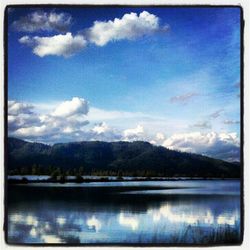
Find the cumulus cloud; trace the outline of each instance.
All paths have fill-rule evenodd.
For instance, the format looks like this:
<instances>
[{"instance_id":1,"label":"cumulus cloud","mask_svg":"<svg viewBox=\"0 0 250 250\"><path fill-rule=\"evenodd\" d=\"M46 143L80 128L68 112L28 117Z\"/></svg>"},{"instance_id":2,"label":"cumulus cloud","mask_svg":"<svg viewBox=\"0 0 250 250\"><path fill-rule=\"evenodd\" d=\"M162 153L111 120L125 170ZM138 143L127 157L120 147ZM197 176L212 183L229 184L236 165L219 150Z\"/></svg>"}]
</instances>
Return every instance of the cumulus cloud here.
<instances>
[{"instance_id":1,"label":"cumulus cloud","mask_svg":"<svg viewBox=\"0 0 250 250\"><path fill-rule=\"evenodd\" d=\"M89 109L88 103L85 99L76 97L73 97L72 100L63 102L56 108L52 114L53 116L60 117L68 117L73 115L80 114L86 115L88 113Z\"/></svg>"},{"instance_id":2,"label":"cumulus cloud","mask_svg":"<svg viewBox=\"0 0 250 250\"><path fill-rule=\"evenodd\" d=\"M170 102L173 103L187 104L190 101L196 96L198 96L198 93L194 92L189 92L191 93L187 93L182 95L175 96L170 98Z\"/></svg>"},{"instance_id":3,"label":"cumulus cloud","mask_svg":"<svg viewBox=\"0 0 250 250\"><path fill-rule=\"evenodd\" d=\"M240 121L234 120L224 120L223 123L227 125L238 124L240 124Z\"/></svg>"},{"instance_id":4,"label":"cumulus cloud","mask_svg":"<svg viewBox=\"0 0 250 250\"><path fill-rule=\"evenodd\" d=\"M165 135L163 133L157 132L155 136L156 137L149 138L152 140L148 141L152 144L157 145L162 145L162 143L163 143L165 139Z\"/></svg>"},{"instance_id":5,"label":"cumulus cloud","mask_svg":"<svg viewBox=\"0 0 250 250\"><path fill-rule=\"evenodd\" d=\"M105 122L100 122L102 123L95 124L93 128L85 133L85 137L89 139L87 140L110 141L118 141L123 140L121 131L112 127L111 127Z\"/></svg>"},{"instance_id":6,"label":"cumulus cloud","mask_svg":"<svg viewBox=\"0 0 250 250\"><path fill-rule=\"evenodd\" d=\"M22 127L28 127L33 125L40 121L39 120L37 116L34 112L34 107L32 104L24 103L19 102L11 100L12 101L8 101L8 127L10 131L12 131L18 129Z\"/></svg>"},{"instance_id":7,"label":"cumulus cloud","mask_svg":"<svg viewBox=\"0 0 250 250\"><path fill-rule=\"evenodd\" d=\"M94 133L101 134L106 132L110 130L110 129L106 123L105 122L101 122L103 123L100 123L94 126L94 128L92 130Z\"/></svg>"},{"instance_id":8,"label":"cumulus cloud","mask_svg":"<svg viewBox=\"0 0 250 250\"><path fill-rule=\"evenodd\" d=\"M53 140L53 138L58 138L62 137L71 139L76 137L82 135L86 125L89 123L86 117L88 110L88 102L83 99L75 96L72 100L66 101L61 103L52 111L46 114L32 113L28 110L27 111L28 104L23 103L19 103L15 101L10 101L10 107L8 117L8 123L9 135L19 137L25 139L37 139L45 141ZM22 109L24 113L15 113L17 109L13 109L13 105ZM15 111L13 114L13 110Z\"/></svg>"},{"instance_id":9,"label":"cumulus cloud","mask_svg":"<svg viewBox=\"0 0 250 250\"><path fill-rule=\"evenodd\" d=\"M33 113L34 106L29 104L13 101L9 101L8 127L10 136L16 136L23 139L37 140L49 143L64 141L81 140L100 140L107 141L130 140L137 140L142 138L144 130L143 127L139 125L135 128L123 131L122 129L119 130L109 126L106 122L97 123L91 128L86 129L86 127L89 123L88 119L89 105L85 99L77 97L73 97L71 100L67 100L60 103L54 108L47 109L46 113L39 113L39 107Z\"/></svg>"},{"instance_id":10,"label":"cumulus cloud","mask_svg":"<svg viewBox=\"0 0 250 250\"><path fill-rule=\"evenodd\" d=\"M85 48L87 44L87 42L83 36L82 35L78 35L74 36L69 32L64 35L62 35L62 34L49 37L42 37L36 36L34 37L24 36L19 39L19 43L32 47L33 51L34 54L40 56L38 57L42 57L52 55L58 56L69 57L75 54Z\"/></svg>"},{"instance_id":11,"label":"cumulus cloud","mask_svg":"<svg viewBox=\"0 0 250 250\"><path fill-rule=\"evenodd\" d=\"M164 140L165 139L165 135L163 133L159 133L159 131L156 135L156 139L159 140Z\"/></svg>"},{"instance_id":12,"label":"cumulus cloud","mask_svg":"<svg viewBox=\"0 0 250 250\"><path fill-rule=\"evenodd\" d=\"M8 114L10 115L27 114L31 114L32 112L32 108L33 110L34 106L30 104L17 102L18 101L14 101L10 100L12 101L8 101Z\"/></svg>"},{"instance_id":13,"label":"cumulus cloud","mask_svg":"<svg viewBox=\"0 0 250 250\"><path fill-rule=\"evenodd\" d=\"M199 132L189 133L178 133L167 137L161 132L153 132L144 127L145 124L140 123L134 127L126 129L125 122L123 127L118 128L111 117L110 121L113 126L111 126L104 120L98 123L89 123L92 121L88 115L89 109L89 104L84 98L74 97L70 100L67 100L52 106L44 111L39 110L36 105L28 104L15 101L9 101L8 120L8 132L9 136L15 136L19 138L49 143L86 140L87 141L95 140L104 141L134 141L139 140L148 141L154 144L164 146L171 149L207 155L213 157L230 161L240 160L240 141L237 133L219 133L213 132L203 133ZM118 116L120 120L120 114Z\"/></svg>"},{"instance_id":14,"label":"cumulus cloud","mask_svg":"<svg viewBox=\"0 0 250 250\"><path fill-rule=\"evenodd\" d=\"M33 126L39 123L40 121L37 115L33 113L31 114L25 114L21 113L17 115L14 115L8 114L8 127L9 131L14 131L20 128L23 128Z\"/></svg>"},{"instance_id":15,"label":"cumulus cloud","mask_svg":"<svg viewBox=\"0 0 250 250\"><path fill-rule=\"evenodd\" d=\"M236 133L222 133L210 132L208 133L194 132L192 133L187 133L175 134L171 136L164 141L163 146L164 146L170 149L207 155L213 157L230 161L239 160L240 156L240 142L238 137Z\"/></svg>"},{"instance_id":16,"label":"cumulus cloud","mask_svg":"<svg viewBox=\"0 0 250 250\"><path fill-rule=\"evenodd\" d=\"M144 11L139 14L133 13L125 14L121 19L117 18L107 21L95 21L92 27L86 29L82 32L74 36L69 32L53 36L47 36L43 37L37 36L32 37L25 35L18 40L22 44L29 46L33 49L33 53L41 57L51 55L69 57L79 52L85 48L89 42L99 46L104 46L109 42L127 39L128 40L134 40L143 36L153 34L157 32L164 32L168 30L168 25L160 26L160 22L157 16L146 11ZM71 23L71 16L67 14L63 13L58 14L54 12L47 13L45 12L34 12L14 22L13 25L17 30L31 32L40 30L47 31L56 30L65 32Z\"/></svg>"},{"instance_id":17,"label":"cumulus cloud","mask_svg":"<svg viewBox=\"0 0 250 250\"><path fill-rule=\"evenodd\" d=\"M46 134L47 134L47 133L49 129L50 128L45 125L40 125L42 126L38 126L22 127L20 128L15 131L15 135L18 136L24 137L37 136L35 137L39 136L42 136Z\"/></svg>"},{"instance_id":18,"label":"cumulus cloud","mask_svg":"<svg viewBox=\"0 0 250 250\"><path fill-rule=\"evenodd\" d=\"M107 21L95 21L93 26L86 30L86 35L88 38L89 42L93 43L98 46L102 46L106 45L109 41L116 41L125 39L132 40L143 36L152 34L156 32L168 30L168 26L160 27L159 20L157 16L146 11L144 11L139 14L131 12L126 14L120 19L116 17L112 22L111 20Z\"/></svg>"},{"instance_id":19,"label":"cumulus cloud","mask_svg":"<svg viewBox=\"0 0 250 250\"><path fill-rule=\"evenodd\" d=\"M47 12L41 11L35 11L23 17L22 17L18 20L14 21L12 25L17 31L26 32L47 31L53 31L64 32L68 30L72 22L72 16L66 13Z\"/></svg>"},{"instance_id":20,"label":"cumulus cloud","mask_svg":"<svg viewBox=\"0 0 250 250\"><path fill-rule=\"evenodd\" d=\"M127 129L123 131L123 139L128 141L141 140L143 139L144 131L144 127L140 125L136 125L138 126L135 128Z\"/></svg>"}]
</instances>

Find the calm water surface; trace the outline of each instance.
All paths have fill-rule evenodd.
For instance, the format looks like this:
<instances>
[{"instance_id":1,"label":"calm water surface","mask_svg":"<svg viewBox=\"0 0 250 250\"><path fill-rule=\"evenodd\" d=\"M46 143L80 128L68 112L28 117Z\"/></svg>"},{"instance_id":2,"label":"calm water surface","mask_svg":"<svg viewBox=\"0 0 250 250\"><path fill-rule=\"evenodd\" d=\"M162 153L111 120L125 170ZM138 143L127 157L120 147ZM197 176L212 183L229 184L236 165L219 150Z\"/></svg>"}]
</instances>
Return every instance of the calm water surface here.
<instances>
[{"instance_id":1,"label":"calm water surface","mask_svg":"<svg viewBox=\"0 0 250 250\"><path fill-rule=\"evenodd\" d=\"M231 229L239 233L240 229L240 182L236 180L209 180L197 181L159 181L137 182L108 182L73 184L39 184L13 185L8 188L8 231L7 235L9 243L132 243L201 243L201 239L218 231Z\"/></svg>"}]
</instances>

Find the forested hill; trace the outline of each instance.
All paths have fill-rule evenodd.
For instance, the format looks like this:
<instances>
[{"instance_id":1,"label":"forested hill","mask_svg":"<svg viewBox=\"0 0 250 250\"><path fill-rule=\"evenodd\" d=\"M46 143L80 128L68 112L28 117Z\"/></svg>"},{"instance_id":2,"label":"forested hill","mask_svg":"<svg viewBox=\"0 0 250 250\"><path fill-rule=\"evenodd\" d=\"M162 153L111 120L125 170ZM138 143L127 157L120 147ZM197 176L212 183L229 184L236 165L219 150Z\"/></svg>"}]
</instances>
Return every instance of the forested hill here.
<instances>
[{"instance_id":1,"label":"forested hill","mask_svg":"<svg viewBox=\"0 0 250 250\"><path fill-rule=\"evenodd\" d=\"M195 154L185 153L172 150L159 146L154 146L150 143L141 141L131 142L126 142L122 141L118 142L87 141L55 144L51 146L39 143L33 143L14 138L8 138L8 174L50 174L54 171L59 171L62 173L72 175L81 172L81 174L121 175L140 176L164 176L171 177L175 176L198 177L213 177L236 178L240 177L240 165Z\"/></svg>"}]
</instances>

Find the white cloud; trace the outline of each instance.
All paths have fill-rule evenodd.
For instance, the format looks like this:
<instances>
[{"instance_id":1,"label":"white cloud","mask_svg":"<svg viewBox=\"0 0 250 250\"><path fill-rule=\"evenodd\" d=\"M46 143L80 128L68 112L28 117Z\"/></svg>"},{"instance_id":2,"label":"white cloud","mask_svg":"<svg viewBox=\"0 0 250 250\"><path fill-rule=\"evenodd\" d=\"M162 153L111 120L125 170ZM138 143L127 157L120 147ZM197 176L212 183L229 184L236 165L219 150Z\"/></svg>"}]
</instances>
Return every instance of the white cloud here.
<instances>
[{"instance_id":1,"label":"white cloud","mask_svg":"<svg viewBox=\"0 0 250 250\"><path fill-rule=\"evenodd\" d=\"M33 126L40 123L39 117L35 114L34 113L30 114L23 114L21 113L17 115L8 115L8 127L9 131L13 131L18 129L21 128Z\"/></svg>"},{"instance_id":2,"label":"white cloud","mask_svg":"<svg viewBox=\"0 0 250 250\"><path fill-rule=\"evenodd\" d=\"M95 21L93 26L86 30L86 35L89 41L90 42L95 44L98 46L105 46L108 42L126 39L131 40L147 35L152 34L156 32L167 30L169 28L166 26L161 29L159 22L159 18L153 14L151 14L147 11L143 11L138 15L132 12L129 14L125 14L121 19L117 18L112 21L111 20L107 21Z\"/></svg>"},{"instance_id":3,"label":"white cloud","mask_svg":"<svg viewBox=\"0 0 250 250\"><path fill-rule=\"evenodd\" d=\"M48 132L48 127L46 125L42 125L40 126L36 126L26 127L20 128L15 131L15 136L28 137L31 135L34 136L42 136L47 134Z\"/></svg>"},{"instance_id":4,"label":"white cloud","mask_svg":"<svg viewBox=\"0 0 250 250\"><path fill-rule=\"evenodd\" d=\"M12 101L8 101L8 129L11 131L16 130L23 127L27 127L36 125L39 121L39 118L38 118L36 113L34 113L34 106L31 104L14 101L10 100Z\"/></svg>"},{"instance_id":5,"label":"white cloud","mask_svg":"<svg viewBox=\"0 0 250 250\"><path fill-rule=\"evenodd\" d=\"M144 11L139 14L135 13L125 14L121 19L116 18L112 21L95 21L92 27L85 29L84 34L80 34L73 36L70 32L53 36L44 37L34 36L35 37L24 36L19 39L20 43L32 48L34 54L40 57L51 55L69 57L79 52L85 48L88 43L93 43L98 46L105 46L108 42L126 39L131 40L147 35L168 30L168 26L166 25L162 27L160 26L158 17L146 11ZM71 23L71 16L64 13L57 14L53 12L48 13L44 12L34 12L14 22L13 25L17 30L32 32L40 30L47 31L56 30L65 32Z\"/></svg>"},{"instance_id":6,"label":"white cloud","mask_svg":"<svg viewBox=\"0 0 250 250\"><path fill-rule=\"evenodd\" d=\"M228 143L233 143L231 144L238 145L239 147L240 143L239 138L238 139L237 133L233 132L234 133L221 133L218 135L220 139L220 140L224 141Z\"/></svg>"},{"instance_id":7,"label":"white cloud","mask_svg":"<svg viewBox=\"0 0 250 250\"><path fill-rule=\"evenodd\" d=\"M123 131L123 139L129 141L139 140L143 140L144 131L144 127L140 125L136 125L138 126L135 128L127 129Z\"/></svg>"},{"instance_id":8,"label":"white cloud","mask_svg":"<svg viewBox=\"0 0 250 250\"><path fill-rule=\"evenodd\" d=\"M239 160L240 152L240 142L238 137L236 133L222 133L210 132L208 133L194 132L192 133L187 133L175 134L166 139L163 143L163 147L164 146L170 149L183 151L185 152L189 152L208 155L213 157L231 161L234 160Z\"/></svg>"},{"instance_id":9,"label":"white cloud","mask_svg":"<svg viewBox=\"0 0 250 250\"><path fill-rule=\"evenodd\" d=\"M88 113L89 109L88 103L85 99L77 97L73 97L72 100L63 102L58 106L52 114L53 116L60 117L67 117L78 114L82 115L86 115Z\"/></svg>"},{"instance_id":10,"label":"white cloud","mask_svg":"<svg viewBox=\"0 0 250 250\"><path fill-rule=\"evenodd\" d=\"M164 140L165 139L165 135L161 133L158 132L156 135L156 139L159 140Z\"/></svg>"},{"instance_id":11,"label":"white cloud","mask_svg":"<svg viewBox=\"0 0 250 250\"><path fill-rule=\"evenodd\" d=\"M17 115L22 113L23 114L31 114L34 107L33 105L25 103L21 103L16 101L8 101L8 114L11 115Z\"/></svg>"},{"instance_id":12,"label":"white cloud","mask_svg":"<svg viewBox=\"0 0 250 250\"><path fill-rule=\"evenodd\" d=\"M34 37L24 36L19 39L19 42L33 48L33 53L41 57L52 55L58 56L69 57L75 54L85 48L87 44L87 42L83 36L81 35L71 36L73 35L69 32L64 35L62 35L62 34L49 37L42 37L36 36Z\"/></svg>"},{"instance_id":13,"label":"white cloud","mask_svg":"<svg viewBox=\"0 0 250 250\"><path fill-rule=\"evenodd\" d=\"M104 133L110 130L110 129L106 123L104 122L101 123L96 125L95 125L93 129L91 130L94 132L98 134Z\"/></svg>"},{"instance_id":14,"label":"white cloud","mask_svg":"<svg viewBox=\"0 0 250 250\"><path fill-rule=\"evenodd\" d=\"M52 142L54 137L57 138L72 139L84 134L85 126L89 123L86 117L88 110L88 102L81 98L75 97L71 99L73 100L63 102L59 104L54 110L47 113L48 114L26 113L21 113L13 115L17 110L23 110L23 112L28 112L27 107L29 107L28 104L11 101L9 105L10 106L8 118L8 123L9 135L18 137L26 139L30 139L32 138ZM19 107L14 109L13 105L15 105L14 107Z\"/></svg>"},{"instance_id":15,"label":"white cloud","mask_svg":"<svg viewBox=\"0 0 250 250\"><path fill-rule=\"evenodd\" d=\"M60 32L64 32L68 30L69 26L71 25L72 19L71 15L61 12L63 13L49 12L39 11L35 11L25 16L22 17L18 20L13 22L12 26L18 31L26 32L47 31L51 31L55 30Z\"/></svg>"},{"instance_id":16,"label":"white cloud","mask_svg":"<svg viewBox=\"0 0 250 250\"><path fill-rule=\"evenodd\" d=\"M143 122L142 115L138 117L134 113L119 111L108 111L96 109L94 113L89 116L89 108L88 103L84 98L75 97L70 100L65 101L51 105L48 103L44 109L43 104L41 109L36 105L13 101L9 101L8 128L8 132L9 136L15 136L24 139L44 142L49 143L73 141L89 141L93 140L106 141L134 141L139 140L148 141L157 145L162 145L171 149L196 153L230 161L239 160L240 152L240 141L237 133L231 133L227 132L221 133L212 132L204 133L199 132L187 133L178 133L179 129L175 125L176 122L171 124L171 128L175 127L175 134L167 128L167 123L157 122L149 123ZM166 137L163 131L167 131L170 136ZM98 119L97 114L100 114L100 119L97 124ZM109 125L106 121L105 117L109 120ZM127 118L132 117L132 121ZM164 129L163 124L166 124ZM157 119L157 117L150 117ZM92 122L92 126L89 122Z\"/></svg>"}]
</instances>

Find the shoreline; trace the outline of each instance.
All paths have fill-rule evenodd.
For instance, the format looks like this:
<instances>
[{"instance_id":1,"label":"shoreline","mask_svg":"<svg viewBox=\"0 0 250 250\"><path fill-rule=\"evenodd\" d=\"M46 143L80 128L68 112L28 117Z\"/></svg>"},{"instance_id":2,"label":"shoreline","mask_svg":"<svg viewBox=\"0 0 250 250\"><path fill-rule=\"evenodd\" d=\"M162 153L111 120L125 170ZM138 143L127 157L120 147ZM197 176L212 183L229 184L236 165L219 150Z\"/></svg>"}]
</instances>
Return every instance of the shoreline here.
<instances>
[{"instance_id":1,"label":"shoreline","mask_svg":"<svg viewBox=\"0 0 250 250\"><path fill-rule=\"evenodd\" d=\"M71 179L67 179L67 177L64 178L66 179L55 179L51 178L45 179L29 179L24 176L20 178L11 178L11 176L8 176L7 180L6 180L8 184L20 184L41 183L56 183L60 184L73 183L80 183L101 182L134 182L134 181L138 182L159 181L190 181L211 180L240 180L240 178L230 178L208 177L168 177L123 177L117 177L115 179L112 175L112 179L108 177L92 178Z\"/></svg>"}]
</instances>

